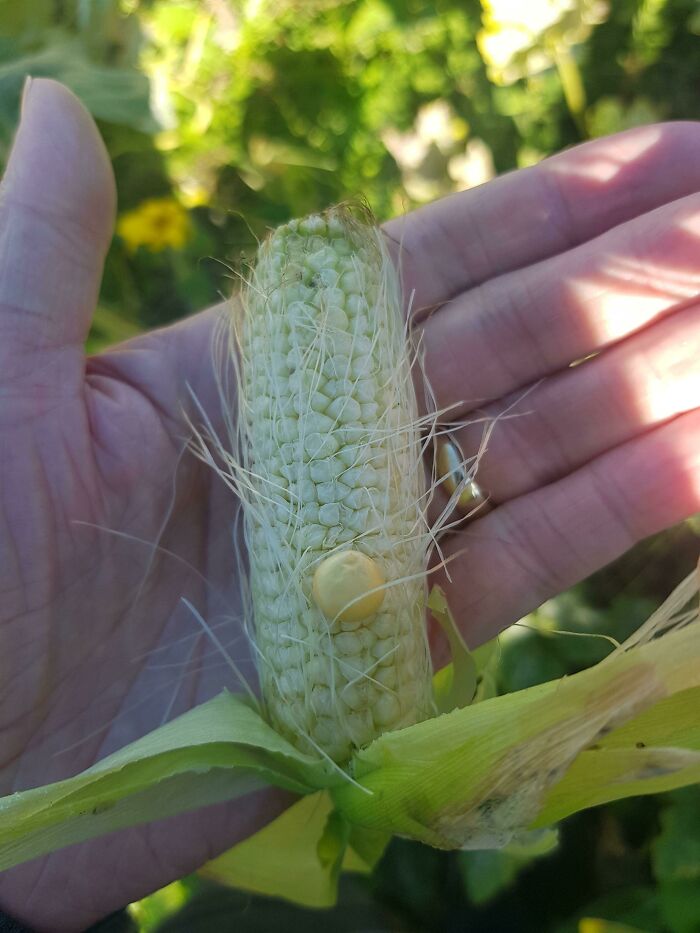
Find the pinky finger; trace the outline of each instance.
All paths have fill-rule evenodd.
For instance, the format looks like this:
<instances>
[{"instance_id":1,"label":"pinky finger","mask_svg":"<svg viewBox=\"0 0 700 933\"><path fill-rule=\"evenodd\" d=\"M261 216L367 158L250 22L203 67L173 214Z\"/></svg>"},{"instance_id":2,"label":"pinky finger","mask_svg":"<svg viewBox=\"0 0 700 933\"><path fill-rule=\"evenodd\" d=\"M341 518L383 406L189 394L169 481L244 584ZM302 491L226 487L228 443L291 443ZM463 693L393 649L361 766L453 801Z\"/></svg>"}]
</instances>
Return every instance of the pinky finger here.
<instances>
[{"instance_id":1,"label":"pinky finger","mask_svg":"<svg viewBox=\"0 0 700 933\"><path fill-rule=\"evenodd\" d=\"M451 609L459 621L468 644L472 647L489 639L551 597L572 586L616 558L638 542L700 511L700 409L679 417L604 454L559 481L512 500L448 539L442 548L451 579L442 570L434 578L446 589Z\"/></svg>"}]
</instances>

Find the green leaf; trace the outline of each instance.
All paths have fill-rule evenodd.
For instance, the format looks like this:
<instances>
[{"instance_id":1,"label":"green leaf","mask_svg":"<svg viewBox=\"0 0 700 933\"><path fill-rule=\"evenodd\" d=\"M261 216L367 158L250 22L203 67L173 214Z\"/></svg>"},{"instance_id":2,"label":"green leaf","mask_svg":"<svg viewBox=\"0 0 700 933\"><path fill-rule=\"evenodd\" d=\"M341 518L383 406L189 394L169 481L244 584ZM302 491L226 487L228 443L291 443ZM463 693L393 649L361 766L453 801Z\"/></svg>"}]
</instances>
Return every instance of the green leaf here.
<instances>
[{"instance_id":1,"label":"green leaf","mask_svg":"<svg viewBox=\"0 0 700 933\"><path fill-rule=\"evenodd\" d=\"M502 891L509 887L523 867L528 864L528 859L520 859L498 850L485 850L460 853L459 864L467 895L471 903L480 905L491 901Z\"/></svg>"},{"instance_id":2,"label":"green leaf","mask_svg":"<svg viewBox=\"0 0 700 933\"><path fill-rule=\"evenodd\" d=\"M700 781L700 688L696 687L662 700L597 742L593 748L581 752L563 779L551 789L535 825L542 826L560 820L579 809L630 796L663 792Z\"/></svg>"},{"instance_id":3,"label":"green leaf","mask_svg":"<svg viewBox=\"0 0 700 933\"><path fill-rule=\"evenodd\" d=\"M525 635L519 632L517 636L503 638L504 646L499 672L499 679L505 692L513 692L525 689L540 683L560 678L569 672L568 666L558 655L555 650L556 644L554 639L562 636L543 635L529 632Z\"/></svg>"},{"instance_id":4,"label":"green leaf","mask_svg":"<svg viewBox=\"0 0 700 933\"><path fill-rule=\"evenodd\" d=\"M557 926L554 933L581 933L582 925L592 921L622 924L636 933L656 933L662 929L662 921L656 889L636 886L616 890L597 899L578 911L576 916Z\"/></svg>"},{"instance_id":5,"label":"green leaf","mask_svg":"<svg viewBox=\"0 0 700 933\"><path fill-rule=\"evenodd\" d=\"M138 335L142 332L142 327L104 305L98 305L93 318L91 330L85 346L88 353L96 353L105 348Z\"/></svg>"},{"instance_id":6,"label":"green leaf","mask_svg":"<svg viewBox=\"0 0 700 933\"><path fill-rule=\"evenodd\" d=\"M651 931L644 931L637 927L633 927L625 924L594 917L585 917L580 920L578 926L578 933L651 933Z\"/></svg>"},{"instance_id":7,"label":"green leaf","mask_svg":"<svg viewBox=\"0 0 700 933\"><path fill-rule=\"evenodd\" d=\"M668 800L661 814L661 832L652 845L652 863L656 879L661 882L694 882L700 889L700 787L690 787L675 792Z\"/></svg>"},{"instance_id":8,"label":"green leaf","mask_svg":"<svg viewBox=\"0 0 700 933\"><path fill-rule=\"evenodd\" d=\"M12 37L16 41L28 41L33 37L41 34L50 27L54 12L51 0L26 0L22 3L15 3L11 2L4 2L0 7L0 36L5 37Z\"/></svg>"},{"instance_id":9,"label":"green leaf","mask_svg":"<svg viewBox=\"0 0 700 933\"><path fill-rule=\"evenodd\" d=\"M344 858L348 843L350 828L346 820L335 810L331 810L327 818L320 838L317 844L316 851L318 861L323 869L328 872L336 884Z\"/></svg>"},{"instance_id":10,"label":"green leaf","mask_svg":"<svg viewBox=\"0 0 700 933\"><path fill-rule=\"evenodd\" d=\"M265 781L308 796L270 826L217 861L220 876L254 888L318 904L332 903L341 863L363 870L381 851L387 836L399 834L442 848L489 849L512 843L533 845L532 830L545 827L568 813L608 800L671 789L700 780L700 620L684 614L684 626L610 656L601 664L573 676L482 702L380 737L353 757L348 773L300 753L270 727L248 703L226 693L148 735L73 779L0 799L0 870L79 840L244 794ZM271 851L298 867L308 882L290 885L287 875L274 869ZM673 626L665 608L645 626L646 637ZM697 584L689 577L667 604L682 607ZM354 855L346 857L349 841L358 846Z\"/></svg>"},{"instance_id":11,"label":"green leaf","mask_svg":"<svg viewBox=\"0 0 700 933\"><path fill-rule=\"evenodd\" d=\"M33 53L3 61L0 65L0 145L8 148L17 122L17 104L26 76L55 78L73 90L95 117L112 123L123 124L147 133L154 133L159 128L151 113L149 99L150 95L148 79L136 69L125 67L110 67L94 63L88 57L84 46L79 40L59 30L43 35L46 46Z\"/></svg>"},{"instance_id":12,"label":"green leaf","mask_svg":"<svg viewBox=\"0 0 700 933\"><path fill-rule=\"evenodd\" d=\"M0 799L0 870L62 847L113 831L240 796L271 782L297 793L307 793L330 782L326 766L303 755L291 746L239 698L225 692L112 755L74 778Z\"/></svg>"},{"instance_id":13,"label":"green leaf","mask_svg":"<svg viewBox=\"0 0 700 933\"><path fill-rule=\"evenodd\" d=\"M205 877L252 892L283 897L309 907L327 907L335 904L338 876L347 840L347 826L334 813L333 803L327 792L322 791L303 798L263 829L208 864L202 871Z\"/></svg>"},{"instance_id":14,"label":"green leaf","mask_svg":"<svg viewBox=\"0 0 700 933\"><path fill-rule=\"evenodd\" d=\"M202 873L213 880L255 893L281 897L311 907L325 907L334 905L341 871L367 873L382 854L389 838L386 834L372 833L350 825L334 808L332 799L326 790L302 798L289 809L257 833L206 865Z\"/></svg>"},{"instance_id":15,"label":"green leaf","mask_svg":"<svg viewBox=\"0 0 700 933\"><path fill-rule=\"evenodd\" d=\"M476 664L456 625L443 591L439 586L433 586L429 595L427 606L433 616L440 625L449 642L452 661L436 673L433 680L436 704L439 712L444 713L467 706L471 703L476 692L477 678Z\"/></svg>"},{"instance_id":16,"label":"green leaf","mask_svg":"<svg viewBox=\"0 0 700 933\"><path fill-rule=\"evenodd\" d=\"M339 904L332 910L317 909L311 912L280 900L227 889L208 884L176 913L168 917L155 929L154 933L255 933L270 933L275 930L284 933L310 933L314 931L332 931L336 933L357 933L363 931L382 933L399 929L396 923L382 915L386 912L372 901L369 892L348 877L342 883Z\"/></svg>"},{"instance_id":17,"label":"green leaf","mask_svg":"<svg viewBox=\"0 0 700 933\"><path fill-rule=\"evenodd\" d=\"M700 885L696 879L683 879L665 882L659 887L659 901L662 914L672 933L696 933L700 928Z\"/></svg>"},{"instance_id":18,"label":"green leaf","mask_svg":"<svg viewBox=\"0 0 700 933\"><path fill-rule=\"evenodd\" d=\"M473 904L478 905L491 901L502 891L509 887L521 871L535 860L554 851L558 844L558 834L556 830L544 830L522 835L501 850L466 851L459 854L459 864L468 897Z\"/></svg>"},{"instance_id":19,"label":"green leaf","mask_svg":"<svg viewBox=\"0 0 700 933\"><path fill-rule=\"evenodd\" d=\"M351 826L348 851L346 855L346 862L344 866L347 870L364 871L371 871L375 866L383 854L391 838L390 834L383 832L376 832L360 826ZM354 867L349 868L347 862L352 861ZM358 856L356 861L353 857Z\"/></svg>"},{"instance_id":20,"label":"green leaf","mask_svg":"<svg viewBox=\"0 0 700 933\"><path fill-rule=\"evenodd\" d=\"M133 904L129 906L128 912L137 921L139 933L151 933L157 925L181 908L191 899L193 882L201 887L201 883L193 875L188 878L181 881L176 881Z\"/></svg>"},{"instance_id":21,"label":"green leaf","mask_svg":"<svg viewBox=\"0 0 700 933\"><path fill-rule=\"evenodd\" d=\"M606 800L670 789L700 780L700 754L695 745L700 729L697 714L700 685L700 624L696 622L649 643L609 657L604 663L574 676L485 701L398 732L385 734L355 756L354 775L359 785L337 785L330 790L338 806L351 822L415 838L440 847L492 848L502 846L521 830L546 826L565 815ZM585 751L598 743L604 750ZM636 747L646 739L649 749Z\"/></svg>"}]
</instances>

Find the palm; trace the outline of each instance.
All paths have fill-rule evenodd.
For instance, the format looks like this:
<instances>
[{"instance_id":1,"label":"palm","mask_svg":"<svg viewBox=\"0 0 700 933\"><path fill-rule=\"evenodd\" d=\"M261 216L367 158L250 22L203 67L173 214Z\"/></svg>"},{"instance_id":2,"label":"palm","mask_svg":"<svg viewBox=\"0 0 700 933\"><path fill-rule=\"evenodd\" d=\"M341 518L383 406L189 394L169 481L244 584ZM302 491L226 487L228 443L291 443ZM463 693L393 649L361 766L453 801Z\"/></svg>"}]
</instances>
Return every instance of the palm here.
<instances>
[{"instance_id":1,"label":"palm","mask_svg":"<svg viewBox=\"0 0 700 933\"><path fill-rule=\"evenodd\" d=\"M197 638L182 640L195 629L178 597L187 595L207 618L226 611L233 616L235 595L227 531L231 517L230 503L210 501L219 491L194 458L179 458L185 431L175 398L168 400L166 385L176 379L167 369L166 335L149 352L138 348L89 360L85 376L80 359L67 360L63 372L64 387L71 378L76 389L27 420L8 403L4 413L19 428L5 427L10 455L3 476L2 496L7 538L19 560L31 558L31 579L6 564L4 654L19 673L14 702L23 730L2 752L13 762L13 780L23 784L52 778L86 766L126 735L110 736L109 722L126 706L135 706L127 725L132 734L153 726L158 710L200 698L205 684L185 677L187 656L192 655L190 667L199 666ZM26 631L30 628L46 653L33 652L29 668L26 661ZM174 643L184 668L168 668L176 660L158 648ZM133 356L150 380L147 389L137 371L126 373ZM146 392L162 392L160 403ZM46 771L47 752L52 756L49 775ZM166 688L177 680L178 694ZM154 697L139 704L147 691Z\"/></svg>"},{"instance_id":2,"label":"palm","mask_svg":"<svg viewBox=\"0 0 700 933\"><path fill-rule=\"evenodd\" d=\"M8 671L18 672L6 682L0 774L0 794L66 777L232 683L232 673L203 656L210 648L181 598L186 596L207 620L225 620L223 642L235 639L238 622L231 535L232 504L203 467L191 457L180 458L185 430L178 411L179 398L167 398L167 385L176 382L175 374L139 359L135 371L126 376L119 358L104 357L90 362L84 385L82 367L67 360L63 378L75 377L75 391L29 420L10 403L4 409L8 456L2 481L3 551L15 559L4 565L0 650ZM216 834L203 831L205 824L184 820L170 831L178 843L175 865L148 862L141 880L144 892L187 867L194 867L216 848ZM55 879L49 858L40 877L48 893L32 897L50 906ZM148 831L125 837L125 847L140 851L151 835ZM151 391L164 394L159 403L149 397L137 371L142 364ZM245 640L239 638L230 650L238 662L245 661ZM113 858L100 844L83 849L92 864L98 852ZM167 358L165 336L153 348L154 358ZM33 885L35 870L16 873ZM162 840L153 850L171 852ZM218 816L219 839L226 844ZM125 899L117 892L114 907ZM21 572L20 561L31 571Z\"/></svg>"},{"instance_id":3,"label":"palm","mask_svg":"<svg viewBox=\"0 0 700 933\"><path fill-rule=\"evenodd\" d=\"M185 450L190 386L214 421L219 407L208 360L215 310L84 363L81 349L99 284L102 253L111 234L113 198L108 166L88 119L65 91L41 81L33 97L7 178L0 230L23 231L4 240L0 279L2 480L0 654L9 672L0 695L0 794L65 777L236 681L199 628L183 596L209 621L244 669L250 660L241 634L231 533L234 501L212 474ZM583 157L574 153L553 160L561 194L544 207L520 175L438 204L388 226L410 259L405 279L418 307L442 306L423 323L428 371L441 405L456 405L455 416L469 418L477 407L495 415L531 386L524 418L502 423L483 461L481 477L499 506L445 545L446 555L457 554L448 594L470 642L486 639L545 599L618 555L635 541L686 516L700 507L699 343L697 248L697 127L669 130L645 149L636 135L606 150L604 141L583 150L591 166L615 153L620 171L586 188ZM44 929L73 930L197 866L273 816L284 800L271 793L126 832L8 872L0 881L0 903ZM525 205L505 238L502 225L512 199ZM478 443L478 432L465 427L458 438L468 451ZM598 352L595 362L570 370L570 360ZM627 241L634 245L634 275L624 255ZM59 142L49 154L41 149L41 135ZM615 257L617 278L600 262Z\"/></svg>"}]
</instances>

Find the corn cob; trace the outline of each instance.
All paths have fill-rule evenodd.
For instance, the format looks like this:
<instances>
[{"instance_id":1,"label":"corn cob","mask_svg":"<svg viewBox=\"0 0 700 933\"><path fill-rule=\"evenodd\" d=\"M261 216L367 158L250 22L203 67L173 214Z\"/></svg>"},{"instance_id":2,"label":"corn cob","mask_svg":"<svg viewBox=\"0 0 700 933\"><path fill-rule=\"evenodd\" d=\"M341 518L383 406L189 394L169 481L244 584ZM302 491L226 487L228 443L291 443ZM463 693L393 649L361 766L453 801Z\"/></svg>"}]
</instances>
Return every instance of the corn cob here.
<instances>
[{"instance_id":1,"label":"corn cob","mask_svg":"<svg viewBox=\"0 0 700 933\"><path fill-rule=\"evenodd\" d=\"M250 589L263 697L272 723L302 750L319 752L339 763L380 734L427 718L433 710L429 657L424 627L425 554L428 535L424 509L426 495L417 408L396 273L379 232L344 206L280 227L260 248L254 270L242 296L243 318L238 334L241 375L239 389L239 442L246 480L242 496L250 565Z\"/></svg>"}]
</instances>

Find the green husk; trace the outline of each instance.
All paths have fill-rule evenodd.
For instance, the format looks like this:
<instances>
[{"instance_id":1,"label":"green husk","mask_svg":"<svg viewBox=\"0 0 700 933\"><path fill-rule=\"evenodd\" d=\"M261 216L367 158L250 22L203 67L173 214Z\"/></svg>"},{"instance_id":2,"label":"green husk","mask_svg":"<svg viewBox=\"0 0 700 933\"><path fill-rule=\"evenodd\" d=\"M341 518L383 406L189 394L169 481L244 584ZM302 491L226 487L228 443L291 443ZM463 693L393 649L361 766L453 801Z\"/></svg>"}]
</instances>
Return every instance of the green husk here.
<instances>
[{"instance_id":1,"label":"green husk","mask_svg":"<svg viewBox=\"0 0 700 933\"><path fill-rule=\"evenodd\" d=\"M268 783L301 794L302 801L261 832L208 866L208 873L222 881L315 905L332 903L341 866L367 871L392 834L447 848L490 848L528 839L529 834L579 810L623 797L660 792L700 781L700 620L696 611L675 616L697 593L696 576L690 575L654 617L658 637L614 653L603 662L577 675L483 701L379 738L353 758L349 776L300 752L279 735L242 699L226 692L148 735L74 778L0 799L0 871L81 840L235 797ZM286 875L270 853L285 852L282 864L305 864L306 872ZM294 820L305 817L314 812L317 822L302 834Z\"/></svg>"}]
</instances>

